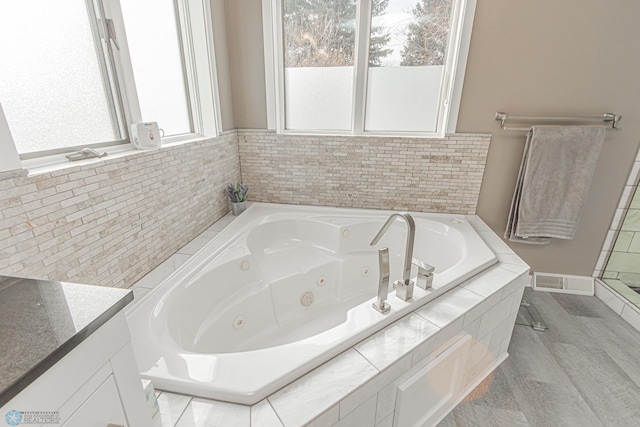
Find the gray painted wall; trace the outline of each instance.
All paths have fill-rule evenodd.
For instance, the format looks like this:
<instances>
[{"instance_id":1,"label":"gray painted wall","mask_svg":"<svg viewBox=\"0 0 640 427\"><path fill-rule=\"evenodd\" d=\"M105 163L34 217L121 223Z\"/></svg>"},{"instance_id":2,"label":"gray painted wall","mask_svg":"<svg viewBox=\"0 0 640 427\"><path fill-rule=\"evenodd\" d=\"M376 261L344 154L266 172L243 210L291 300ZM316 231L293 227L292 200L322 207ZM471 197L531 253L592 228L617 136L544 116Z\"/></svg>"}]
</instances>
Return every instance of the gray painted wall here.
<instances>
[{"instance_id":1,"label":"gray painted wall","mask_svg":"<svg viewBox=\"0 0 640 427\"><path fill-rule=\"evenodd\" d=\"M514 243L510 246L537 271L584 275L591 275L637 151L640 131L640 57L637 46L640 35L640 3L621 0L602 2L594 0L515 2L508 0L492 0L478 4L459 116L458 131L490 132L494 135L490 149L477 212L497 233L503 234L524 144L524 133L502 131L492 117L496 111L528 115L559 115L574 114L599 115L605 112L623 114L622 132L608 132L591 189L575 239L571 241L554 240L550 245L541 247Z\"/></svg>"},{"instance_id":2,"label":"gray painted wall","mask_svg":"<svg viewBox=\"0 0 640 427\"><path fill-rule=\"evenodd\" d=\"M478 133L489 132L493 137L482 186L477 213L499 234L503 233L524 144L524 133L501 131L493 118L496 111L527 115L599 115L605 112L623 113L622 132L608 134L576 238L571 241L555 241L544 247L512 244L512 248L537 271L584 275L591 275L636 153L640 131L640 57L637 46L640 35L640 3L626 0L579 0L522 2L509 0L478 1L457 129L458 132ZM266 123L261 6L261 0L226 0L230 67L232 79L235 124L237 128L265 129Z\"/></svg>"}]
</instances>

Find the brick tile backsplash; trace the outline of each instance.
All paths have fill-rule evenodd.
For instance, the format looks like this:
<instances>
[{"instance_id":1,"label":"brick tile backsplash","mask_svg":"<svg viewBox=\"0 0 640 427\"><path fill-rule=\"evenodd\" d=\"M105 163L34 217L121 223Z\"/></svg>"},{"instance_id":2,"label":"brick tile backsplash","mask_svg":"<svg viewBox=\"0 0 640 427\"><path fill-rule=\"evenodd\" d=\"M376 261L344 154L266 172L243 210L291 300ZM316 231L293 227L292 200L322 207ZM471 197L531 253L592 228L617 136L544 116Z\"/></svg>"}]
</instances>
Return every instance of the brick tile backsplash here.
<instances>
[{"instance_id":1,"label":"brick tile backsplash","mask_svg":"<svg viewBox=\"0 0 640 427\"><path fill-rule=\"evenodd\" d=\"M25 169L0 173L0 274L119 287L129 287L230 210L224 188L227 183L241 180L250 186L249 200L281 203L471 214L475 212L491 135L459 134L449 135L443 139L279 135L270 131L232 131L218 138L144 151L30 176Z\"/></svg>"},{"instance_id":2,"label":"brick tile backsplash","mask_svg":"<svg viewBox=\"0 0 640 427\"><path fill-rule=\"evenodd\" d=\"M149 151L143 151L86 165L76 165L58 171L30 176L23 170L0 174L0 274L110 286L127 287L142 277L230 210L224 190L226 183L240 180L239 159L236 132L231 132L218 138Z\"/></svg>"},{"instance_id":3,"label":"brick tile backsplash","mask_svg":"<svg viewBox=\"0 0 640 427\"><path fill-rule=\"evenodd\" d=\"M278 203L382 209L401 209L415 211L467 214L475 213L491 137L487 134L449 134L443 139L376 137L284 135L270 131L238 130L238 137L243 181L250 187L250 200Z\"/></svg>"}]
</instances>

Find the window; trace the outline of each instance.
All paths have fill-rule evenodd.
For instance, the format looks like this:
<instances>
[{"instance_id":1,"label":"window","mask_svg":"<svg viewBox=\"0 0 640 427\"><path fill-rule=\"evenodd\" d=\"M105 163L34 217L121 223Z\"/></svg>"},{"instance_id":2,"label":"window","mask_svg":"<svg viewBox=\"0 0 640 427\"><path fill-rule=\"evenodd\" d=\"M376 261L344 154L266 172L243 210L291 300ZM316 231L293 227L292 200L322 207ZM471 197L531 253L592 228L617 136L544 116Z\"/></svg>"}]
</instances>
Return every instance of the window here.
<instances>
[{"instance_id":1,"label":"window","mask_svg":"<svg viewBox=\"0 0 640 427\"><path fill-rule=\"evenodd\" d=\"M193 133L192 119L186 75L183 65L184 59L174 0L120 0L133 72L143 121L158 121L167 136Z\"/></svg>"},{"instance_id":2,"label":"window","mask_svg":"<svg viewBox=\"0 0 640 427\"><path fill-rule=\"evenodd\" d=\"M214 136L219 128L218 104L210 22L210 8L207 0L69 0L62 2L42 0L0 2L0 37L7 42L0 44L0 56L4 59L0 71L0 100L17 151L23 159L73 151L86 146L103 146L129 142L128 133L131 123L156 120L165 133L164 143L201 135Z\"/></svg>"},{"instance_id":3,"label":"window","mask_svg":"<svg viewBox=\"0 0 640 427\"><path fill-rule=\"evenodd\" d=\"M283 0L283 11L285 122L288 129L302 130L307 129L351 130L351 112L353 100L353 77L355 69L356 29L356 5L351 0L319 1L303 1Z\"/></svg>"},{"instance_id":4,"label":"window","mask_svg":"<svg viewBox=\"0 0 640 427\"><path fill-rule=\"evenodd\" d=\"M0 3L0 55L3 59L3 64L0 68L0 98L18 153L27 153L126 139L126 133L120 124L109 81L102 78L102 71L106 66L103 56L97 55L92 23L88 18L87 8L83 1L69 1L61 8L59 3L46 0L31 0L27 1L7 1Z\"/></svg>"},{"instance_id":5,"label":"window","mask_svg":"<svg viewBox=\"0 0 640 427\"><path fill-rule=\"evenodd\" d=\"M265 48L274 55L273 70L267 69L267 76L273 76L271 107L275 109L275 127L282 132L294 132L364 134L395 134L441 136L454 129L475 1L460 0L279 0L270 4L265 0L264 12L272 14L273 20L264 20L265 24L274 23L272 28L265 28Z\"/></svg>"}]
</instances>

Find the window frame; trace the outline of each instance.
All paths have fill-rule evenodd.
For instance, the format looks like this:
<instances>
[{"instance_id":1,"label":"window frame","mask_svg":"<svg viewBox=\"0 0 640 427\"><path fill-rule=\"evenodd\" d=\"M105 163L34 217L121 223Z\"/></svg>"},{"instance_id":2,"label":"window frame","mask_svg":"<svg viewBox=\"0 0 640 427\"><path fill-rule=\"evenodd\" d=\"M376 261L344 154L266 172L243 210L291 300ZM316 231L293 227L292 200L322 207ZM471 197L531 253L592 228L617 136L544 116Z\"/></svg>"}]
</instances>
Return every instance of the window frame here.
<instances>
[{"instance_id":1,"label":"window frame","mask_svg":"<svg viewBox=\"0 0 640 427\"><path fill-rule=\"evenodd\" d=\"M169 144L199 137L217 137L222 128L220 112L220 105L218 91L210 0L174 0L178 31L181 38L181 52L188 102L190 106L190 118L193 132L163 138L163 144ZM120 43L120 51L115 57L117 75L123 92L124 108L127 119L127 132L132 123L142 122L142 118L138 98L133 70L131 63L121 9L120 0L95 0L104 4L106 17L113 20Z\"/></svg>"},{"instance_id":2,"label":"window frame","mask_svg":"<svg viewBox=\"0 0 640 427\"><path fill-rule=\"evenodd\" d=\"M19 154L10 133L0 140L0 150L13 159L6 164L15 165L18 161L25 167L38 167L45 164L67 163L74 166L78 162L68 162L64 155L87 147L100 148L111 148L117 151L136 150L129 137L131 123L142 122L142 117L129 52L121 9L120 0L85 0L102 78L105 83L105 90L114 127L118 126L121 139ZM162 146L205 137L217 137L222 130L222 124L215 56L211 10L211 0L173 0L176 15L182 58L182 65L185 72L185 83L191 120L192 132L163 138ZM107 36L106 19L112 19L115 30L119 49L114 49L113 43ZM0 108L0 123L6 124L6 117Z\"/></svg>"},{"instance_id":3,"label":"window frame","mask_svg":"<svg viewBox=\"0 0 640 427\"><path fill-rule=\"evenodd\" d=\"M470 42L477 0L453 0L452 23L449 35L449 47L441 83L436 132L394 131L368 131L364 129L365 123L368 69L368 55L371 21L372 0L359 0L357 5L354 76L352 114L351 118L352 130L346 131L338 130L294 129L286 129L285 114L284 49L283 18L283 0L262 0L265 67L265 75L268 129L283 134L373 136L389 136L442 138L448 133L455 133Z\"/></svg>"}]
</instances>

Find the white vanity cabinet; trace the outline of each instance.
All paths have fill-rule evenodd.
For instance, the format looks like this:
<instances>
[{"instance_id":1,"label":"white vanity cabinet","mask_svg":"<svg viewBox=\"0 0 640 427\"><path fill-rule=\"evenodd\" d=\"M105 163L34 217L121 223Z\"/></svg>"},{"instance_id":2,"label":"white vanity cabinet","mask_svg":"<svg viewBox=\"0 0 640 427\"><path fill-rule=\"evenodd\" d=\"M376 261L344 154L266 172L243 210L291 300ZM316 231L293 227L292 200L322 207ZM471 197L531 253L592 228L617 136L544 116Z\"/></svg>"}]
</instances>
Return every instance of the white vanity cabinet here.
<instances>
[{"instance_id":1,"label":"white vanity cabinet","mask_svg":"<svg viewBox=\"0 0 640 427\"><path fill-rule=\"evenodd\" d=\"M130 425L126 421L126 416L122 407L119 395L114 378L111 374L91 395L82 405L63 425L63 427L102 427L110 425L126 426Z\"/></svg>"},{"instance_id":2,"label":"white vanity cabinet","mask_svg":"<svg viewBox=\"0 0 640 427\"><path fill-rule=\"evenodd\" d=\"M130 341L129 331L123 312L119 312L90 335L3 406L0 412L3 416L11 411L18 411L24 419L45 413L49 416L59 416L58 424L67 427L105 427L109 426L148 427L152 426L150 411L147 405Z\"/></svg>"}]
</instances>

